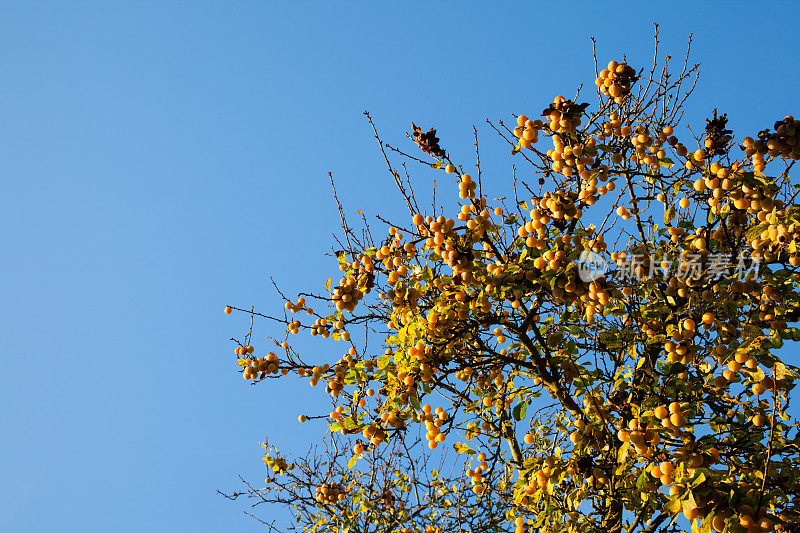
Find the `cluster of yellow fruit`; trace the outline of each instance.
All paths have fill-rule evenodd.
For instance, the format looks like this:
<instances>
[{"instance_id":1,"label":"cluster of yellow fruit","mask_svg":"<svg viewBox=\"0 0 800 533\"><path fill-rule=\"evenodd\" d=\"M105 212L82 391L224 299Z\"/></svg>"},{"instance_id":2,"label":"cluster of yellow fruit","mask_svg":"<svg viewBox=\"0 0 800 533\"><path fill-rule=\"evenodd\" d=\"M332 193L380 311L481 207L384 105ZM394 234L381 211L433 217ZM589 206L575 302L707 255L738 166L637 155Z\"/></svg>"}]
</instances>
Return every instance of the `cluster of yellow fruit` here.
<instances>
[{"instance_id":1,"label":"cluster of yellow fruit","mask_svg":"<svg viewBox=\"0 0 800 533\"><path fill-rule=\"evenodd\" d=\"M477 204L480 208L482 210L471 219L467 215L467 229L471 231L470 239L478 240L481 239L485 232L491 225L491 213L485 209L485 199L481 199ZM462 215L464 212L462 206Z\"/></svg>"},{"instance_id":2,"label":"cluster of yellow fruit","mask_svg":"<svg viewBox=\"0 0 800 533\"><path fill-rule=\"evenodd\" d=\"M244 356L248 354L252 354L254 351L254 347L252 346L241 346L243 347L239 347L235 348L235 354L237 355Z\"/></svg>"},{"instance_id":3,"label":"cluster of yellow fruit","mask_svg":"<svg viewBox=\"0 0 800 533\"><path fill-rule=\"evenodd\" d=\"M540 271L553 270L559 271L563 267L570 261L570 253L573 249L570 236L557 237L556 243L561 247L558 249L549 249L534 259L533 264L534 268ZM530 246L538 248L540 242L536 242ZM531 242L531 237L526 238L526 242Z\"/></svg>"},{"instance_id":4,"label":"cluster of yellow fruit","mask_svg":"<svg viewBox=\"0 0 800 533\"><path fill-rule=\"evenodd\" d=\"M475 199L475 191L477 188L477 182L473 181L471 176L468 174L462 174L460 178L459 187L459 198L464 199Z\"/></svg>"},{"instance_id":5,"label":"cluster of yellow fruit","mask_svg":"<svg viewBox=\"0 0 800 533\"><path fill-rule=\"evenodd\" d=\"M411 219L416 226L420 235L427 238L426 244L430 249L434 249L439 246L443 245L448 238L454 236L453 231L456 224L455 220L447 218L442 215L435 219L431 216L424 217L420 214L415 214ZM411 243L405 243L409 246L404 245L403 250L410 254L417 252ZM470 179L468 175L463 175Z\"/></svg>"},{"instance_id":6,"label":"cluster of yellow fruit","mask_svg":"<svg viewBox=\"0 0 800 533\"><path fill-rule=\"evenodd\" d=\"M556 466L556 459L553 457L545 457L539 465L539 468L532 471L528 478L527 482L517 496L518 499L522 505L527 505L527 498L524 498L533 494L539 489L546 487L550 479L558 473Z\"/></svg>"},{"instance_id":7,"label":"cluster of yellow fruit","mask_svg":"<svg viewBox=\"0 0 800 533\"><path fill-rule=\"evenodd\" d=\"M354 348L351 348L349 353L344 355L333 367L334 371L333 376L331 377L326 385L325 392L335 397L343 390L345 383L345 379L349 370L350 369L355 368L355 360L353 356L356 355Z\"/></svg>"},{"instance_id":8,"label":"cluster of yellow fruit","mask_svg":"<svg viewBox=\"0 0 800 533\"><path fill-rule=\"evenodd\" d=\"M675 481L673 477L673 473L675 468L673 464L667 460L659 464L655 463L650 465L649 470L650 474L655 478L658 479L661 484L667 486L671 486Z\"/></svg>"},{"instance_id":9,"label":"cluster of yellow fruit","mask_svg":"<svg viewBox=\"0 0 800 533\"><path fill-rule=\"evenodd\" d=\"M517 125L513 131L514 135L518 138L518 142L517 149L529 148L538 141L539 130L545 127L541 120L532 120L523 114L517 117Z\"/></svg>"},{"instance_id":10,"label":"cluster of yellow fruit","mask_svg":"<svg viewBox=\"0 0 800 533\"><path fill-rule=\"evenodd\" d=\"M488 472L489 467L485 460L486 458L485 454L482 453L478 455L478 459L482 463L474 469L467 469L465 472L466 476L471 479L472 486L472 490L475 494L480 495L486 491L487 487L488 479L483 473Z\"/></svg>"},{"instance_id":11,"label":"cluster of yellow fruit","mask_svg":"<svg viewBox=\"0 0 800 533\"><path fill-rule=\"evenodd\" d=\"M408 355L419 362L419 371L420 379L424 382L429 382L432 378L436 369L432 364L430 356L431 354L423 341L418 341L417 344L408 349Z\"/></svg>"},{"instance_id":12,"label":"cluster of yellow fruit","mask_svg":"<svg viewBox=\"0 0 800 533\"><path fill-rule=\"evenodd\" d=\"M345 488L340 484L332 482L329 482L317 487L315 497L316 501L325 504L334 504L345 499Z\"/></svg>"},{"instance_id":13,"label":"cluster of yellow fruit","mask_svg":"<svg viewBox=\"0 0 800 533\"><path fill-rule=\"evenodd\" d=\"M595 81L596 85L604 95L614 98L616 103L622 103L627 95L629 95L633 84L637 81L636 71L625 62L620 63L616 61L610 61L606 69L601 71Z\"/></svg>"},{"instance_id":14,"label":"cluster of yellow fruit","mask_svg":"<svg viewBox=\"0 0 800 533\"><path fill-rule=\"evenodd\" d=\"M390 234L394 237L389 244L381 246L376 252L375 259L381 262L387 275L387 281L389 285L394 285L400 279L404 277L408 274L408 269L407 264L408 260L414 257L416 253L416 247L411 243L402 243L403 235L396 227L390 227ZM365 292L369 292L368 286Z\"/></svg>"},{"instance_id":15,"label":"cluster of yellow fruit","mask_svg":"<svg viewBox=\"0 0 800 533\"><path fill-rule=\"evenodd\" d=\"M270 374L276 374L280 372L284 375L288 374L288 369L279 369L280 360L275 353L269 352L265 358L259 358L248 361L248 365L244 367L243 378L247 380L252 379L257 379L260 373L262 379Z\"/></svg>"},{"instance_id":16,"label":"cluster of yellow fruit","mask_svg":"<svg viewBox=\"0 0 800 533\"><path fill-rule=\"evenodd\" d=\"M313 337L319 335L326 339L330 337L331 333L331 325L327 319L321 318L315 320L314 324L310 328L310 333Z\"/></svg>"},{"instance_id":17,"label":"cluster of yellow fruit","mask_svg":"<svg viewBox=\"0 0 800 533\"><path fill-rule=\"evenodd\" d=\"M743 504L738 508L739 520L739 526L747 529L748 533L767 533L775 530L775 524L767 517L768 509L762 506L756 511L751 505ZM727 522L726 517L730 518L732 511L728 510L722 514L718 515L721 520L716 517L712 525L717 532L722 532ZM788 517L784 515L779 517L781 520L788 521ZM782 526L782 530L787 531Z\"/></svg>"},{"instance_id":18,"label":"cluster of yellow fruit","mask_svg":"<svg viewBox=\"0 0 800 533\"><path fill-rule=\"evenodd\" d=\"M654 413L657 418L662 421L663 426L670 429L683 427L686 423L686 419L683 412L684 406L679 402L672 402L668 407L664 405L658 407L654 409Z\"/></svg>"},{"instance_id":19,"label":"cluster of yellow fruit","mask_svg":"<svg viewBox=\"0 0 800 533\"><path fill-rule=\"evenodd\" d=\"M337 310L346 310L352 313L357 305L364 296L364 292L359 289L357 279L350 277L341 278L339 285L333 289L332 298L335 303Z\"/></svg>"},{"instance_id":20,"label":"cluster of yellow fruit","mask_svg":"<svg viewBox=\"0 0 800 533\"><path fill-rule=\"evenodd\" d=\"M295 334L299 333L299 329L301 326L301 322L299 321L293 321L288 324L287 329L290 333Z\"/></svg>"},{"instance_id":21,"label":"cluster of yellow fruit","mask_svg":"<svg viewBox=\"0 0 800 533\"><path fill-rule=\"evenodd\" d=\"M393 289L389 289L380 296L389 300L395 309L406 308L409 315L413 314L413 310L417 309L418 305L418 300L421 296L420 284L416 283L409 286L403 281L398 281Z\"/></svg>"},{"instance_id":22,"label":"cluster of yellow fruit","mask_svg":"<svg viewBox=\"0 0 800 533\"><path fill-rule=\"evenodd\" d=\"M794 267L800 266L800 232L800 224L792 222L787 225L779 221L777 214L773 217L766 217L772 220L757 238L750 242L753 249L762 254L764 259L769 262L776 260L782 255L787 256L789 264Z\"/></svg>"},{"instance_id":23,"label":"cluster of yellow fruit","mask_svg":"<svg viewBox=\"0 0 800 533\"><path fill-rule=\"evenodd\" d=\"M286 309L293 313L297 313L305 308L305 300L303 297L299 297L295 304L288 301L285 304L285 309ZM309 315L313 313L313 309L307 309L306 311Z\"/></svg>"},{"instance_id":24,"label":"cluster of yellow fruit","mask_svg":"<svg viewBox=\"0 0 800 533\"><path fill-rule=\"evenodd\" d=\"M633 419L628 422L627 429L622 428L617 431L617 437L622 442L630 442L634 447L639 455L648 456L652 456L652 448L658 445L661 441L660 434L655 430L648 428L644 421L637 419Z\"/></svg>"},{"instance_id":25,"label":"cluster of yellow fruit","mask_svg":"<svg viewBox=\"0 0 800 533\"><path fill-rule=\"evenodd\" d=\"M594 440L592 437L596 431L592 424L587 424L581 419L576 419L573 423L575 430L570 433L570 441L578 448L584 448L587 443L591 446L595 445ZM585 405L587 403L588 395L584 401ZM592 404L591 399L588 405Z\"/></svg>"},{"instance_id":26,"label":"cluster of yellow fruit","mask_svg":"<svg viewBox=\"0 0 800 533\"><path fill-rule=\"evenodd\" d=\"M353 452L355 455L360 456L368 449L368 445L367 445L360 439L356 439L353 446Z\"/></svg>"},{"instance_id":27,"label":"cluster of yellow fruit","mask_svg":"<svg viewBox=\"0 0 800 533\"><path fill-rule=\"evenodd\" d=\"M595 153L596 140L593 138L588 138L584 144L574 141L571 136L552 135L552 139L554 147L547 151L547 156L552 160L551 167L555 172L560 173L567 177L571 176L575 173L579 173L583 179L588 179L591 173L586 169L595 162L594 156L590 154Z\"/></svg>"},{"instance_id":28,"label":"cluster of yellow fruit","mask_svg":"<svg viewBox=\"0 0 800 533\"><path fill-rule=\"evenodd\" d=\"M666 158L666 152L664 145L668 143L676 147L677 153L677 138L672 135L674 129L670 126L666 126L659 131L654 135L644 125L639 125L632 131L630 139L634 149L633 153L630 157L631 161L643 165L648 165L654 167L658 167L661 161ZM620 154L612 154L612 161L621 159Z\"/></svg>"},{"instance_id":29,"label":"cluster of yellow fruit","mask_svg":"<svg viewBox=\"0 0 800 533\"><path fill-rule=\"evenodd\" d=\"M735 379L738 373L743 370L750 372L750 376L753 381L751 392L757 396L764 394L767 390L774 391L780 390L783 386L783 381L775 380L769 376L762 376L758 371L758 361L746 352L739 350L730 356L730 349L723 344L719 344L713 350L714 356L719 364L726 368L721 375L714 378L713 383L717 388L723 388ZM768 421L763 417L759 417L757 413L753 424L757 426L763 426ZM736 413L730 410L727 415L731 417Z\"/></svg>"},{"instance_id":30,"label":"cluster of yellow fruit","mask_svg":"<svg viewBox=\"0 0 800 533\"><path fill-rule=\"evenodd\" d=\"M582 211L575 203L578 193L574 190L563 191L557 190L551 193L547 192L542 198L538 199L531 213L533 227L541 236L547 233L546 223L553 219L558 220L571 221L574 219L580 219L582 215ZM538 217L539 224L535 223Z\"/></svg>"},{"instance_id":31,"label":"cluster of yellow fruit","mask_svg":"<svg viewBox=\"0 0 800 533\"><path fill-rule=\"evenodd\" d=\"M623 126L622 121L618 112L613 112L608 115L608 119L602 123L602 129L597 131L596 135L598 139L602 140L606 138L615 136L619 137L623 137ZM622 162L622 156L618 154L617 163ZM625 126L628 136L630 133L630 127Z\"/></svg>"},{"instance_id":32,"label":"cluster of yellow fruit","mask_svg":"<svg viewBox=\"0 0 800 533\"><path fill-rule=\"evenodd\" d=\"M445 434L441 432L440 428L448 418L447 414L441 407L437 407L433 413L430 405L426 404L423 407L423 413L421 418L425 423L427 431L426 438L430 449L434 449L445 440Z\"/></svg>"},{"instance_id":33,"label":"cluster of yellow fruit","mask_svg":"<svg viewBox=\"0 0 800 533\"><path fill-rule=\"evenodd\" d=\"M614 180L603 185L598 184L604 182L608 179L607 165L601 165L598 172L593 172L589 170L584 170L580 173L581 179L580 192L578 196L579 201L588 206L594 205L598 201L599 196L603 196L612 191L615 190L616 186Z\"/></svg>"},{"instance_id":34,"label":"cluster of yellow fruit","mask_svg":"<svg viewBox=\"0 0 800 533\"><path fill-rule=\"evenodd\" d=\"M526 522L524 517L516 517L514 520L515 530L514 528L514 533L525 533L526 529L525 526ZM535 531L534 525L534 521L531 519L528 520L529 531Z\"/></svg>"},{"instance_id":35,"label":"cluster of yellow fruit","mask_svg":"<svg viewBox=\"0 0 800 533\"><path fill-rule=\"evenodd\" d=\"M384 429L380 428L377 424L373 422L365 427L362 431L362 434L364 438L368 439L370 443L374 446L380 445L381 443L386 441L388 437L388 433Z\"/></svg>"},{"instance_id":36,"label":"cluster of yellow fruit","mask_svg":"<svg viewBox=\"0 0 800 533\"><path fill-rule=\"evenodd\" d=\"M747 155L753 157L754 166L759 166L756 170L763 171L765 156L771 158L780 156L785 159L800 160L800 120L795 120L793 116L787 116L774 124L776 132L772 133L766 130L758 134L759 140L754 140L750 137L744 137L742 144Z\"/></svg>"},{"instance_id":37,"label":"cluster of yellow fruit","mask_svg":"<svg viewBox=\"0 0 800 533\"><path fill-rule=\"evenodd\" d=\"M693 339L697 333L696 324L692 318L687 318L679 323L679 327L675 328L672 334L672 338L665 341L664 348L667 353L667 358L668 362L673 363L680 362L687 365L693 362L697 353L697 349L693 341ZM713 315L707 314L710 315L713 323Z\"/></svg>"},{"instance_id":38,"label":"cluster of yellow fruit","mask_svg":"<svg viewBox=\"0 0 800 533\"><path fill-rule=\"evenodd\" d=\"M388 425L395 429L400 429L404 428L406 423L404 418L398 415L398 412L394 411L386 411L381 414L380 419L383 424Z\"/></svg>"},{"instance_id":39,"label":"cluster of yellow fruit","mask_svg":"<svg viewBox=\"0 0 800 533\"><path fill-rule=\"evenodd\" d=\"M578 104L560 95L555 97L554 101L543 111L542 116L546 117L549 122L549 130L563 135L562 136L575 133L581 124L583 112L589 104L585 103Z\"/></svg>"},{"instance_id":40,"label":"cluster of yellow fruit","mask_svg":"<svg viewBox=\"0 0 800 533\"><path fill-rule=\"evenodd\" d=\"M289 463L282 457L271 457L268 453L264 455L263 461L267 467L271 468L275 473L282 473L286 471L291 470L295 468L295 463Z\"/></svg>"}]
</instances>

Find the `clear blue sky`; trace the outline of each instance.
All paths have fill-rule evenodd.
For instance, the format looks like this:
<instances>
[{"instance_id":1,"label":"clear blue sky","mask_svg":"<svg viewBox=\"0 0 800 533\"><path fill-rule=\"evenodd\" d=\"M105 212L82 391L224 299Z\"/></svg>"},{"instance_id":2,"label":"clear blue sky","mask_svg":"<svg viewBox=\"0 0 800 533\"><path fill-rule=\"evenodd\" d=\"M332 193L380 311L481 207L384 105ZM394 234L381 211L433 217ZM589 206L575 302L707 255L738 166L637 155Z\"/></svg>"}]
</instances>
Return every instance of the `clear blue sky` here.
<instances>
[{"instance_id":1,"label":"clear blue sky","mask_svg":"<svg viewBox=\"0 0 800 533\"><path fill-rule=\"evenodd\" d=\"M327 171L334 171L346 208L403 214L360 111L370 109L387 140L400 145L411 121L438 128L445 147L465 164L471 155L471 124L479 125L488 174L500 184L510 176L506 150L481 123L486 119L540 111L557 94L573 95L578 82L593 83L589 35L597 35L601 62L628 54L631 63L642 64L650 58L652 21L660 21L664 49L680 57L689 32L695 33L694 58L704 63L704 76L686 115L698 126L716 105L737 132L754 133L789 113L799 114L798 10L790 3L716 2L620 4L396 2L347 3L185 2L106 3L4 2L0 6L0 226L2 233L0 272L0 429L0 532L248 532L262 529L214 490L238 488L237 473L257 481L263 477L258 443L269 433L283 448L303 449L318 429L297 425L296 412L313 406L305 385L295 381L248 387L234 370L231 338L246 329L245 318L221 314L224 304L277 309L268 274L290 292L322 285L336 270L322 256L338 218L329 193ZM257 340L271 332L263 326L256 330Z\"/></svg>"}]
</instances>

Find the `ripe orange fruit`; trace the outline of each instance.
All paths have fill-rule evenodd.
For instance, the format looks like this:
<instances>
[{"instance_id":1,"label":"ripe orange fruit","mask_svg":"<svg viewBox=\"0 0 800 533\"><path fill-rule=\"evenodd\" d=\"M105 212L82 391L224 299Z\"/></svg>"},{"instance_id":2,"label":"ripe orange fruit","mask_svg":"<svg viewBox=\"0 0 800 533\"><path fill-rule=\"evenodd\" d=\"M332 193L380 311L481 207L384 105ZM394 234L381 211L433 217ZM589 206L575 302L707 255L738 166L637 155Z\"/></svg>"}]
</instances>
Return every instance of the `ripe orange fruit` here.
<instances>
[{"instance_id":1,"label":"ripe orange fruit","mask_svg":"<svg viewBox=\"0 0 800 533\"><path fill-rule=\"evenodd\" d=\"M230 306L226 306L224 310L225 314L231 314L232 312L232 308Z\"/></svg>"},{"instance_id":2,"label":"ripe orange fruit","mask_svg":"<svg viewBox=\"0 0 800 533\"><path fill-rule=\"evenodd\" d=\"M679 413L674 413L671 415L669 419L672 424L676 427L681 427L685 424L685 419L682 413L678 412Z\"/></svg>"}]
</instances>

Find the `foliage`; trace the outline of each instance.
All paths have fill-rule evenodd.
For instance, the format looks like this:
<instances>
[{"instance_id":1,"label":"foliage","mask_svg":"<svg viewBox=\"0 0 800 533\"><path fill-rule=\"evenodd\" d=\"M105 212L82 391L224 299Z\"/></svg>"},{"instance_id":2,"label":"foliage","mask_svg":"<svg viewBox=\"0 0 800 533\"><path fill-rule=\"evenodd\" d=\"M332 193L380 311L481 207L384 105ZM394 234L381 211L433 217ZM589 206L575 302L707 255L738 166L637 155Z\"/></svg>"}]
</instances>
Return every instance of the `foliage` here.
<instances>
[{"instance_id":1,"label":"foliage","mask_svg":"<svg viewBox=\"0 0 800 533\"><path fill-rule=\"evenodd\" d=\"M705 134L681 141L674 135L699 71L686 62L676 77L656 54L651 68L639 70L616 60L596 74L596 106L557 96L537 120L519 114L513 129L501 122L489 124L538 182L513 179L513 200L486 198L481 182L450 159L432 128L426 135L417 125L409 139L425 152L417 157L378 140L381 152L409 210L409 224L387 224L383 240L373 238L374 227L355 232L342 212L342 232L335 255L342 279L326 283L325 292L288 299L283 317L236 309L283 323L287 336L274 339L276 353L255 354L249 336L235 349L243 378L256 382L296 375L324 388L334 404L329 414L299 417L326 421L329 436L308 456L288 460L265 444L266 486L232 494L292 508L296 528L308 531L391 532L636 532L677 531L691 523L692 531L800 531L798 423L786 413L799 369L782 360L775 351L800 337L796 323L800 309L800 211L789 171L800 155L800 122L788 116L769 129L735 143L724 114L708 119ZM454 179L462 203L452 218L420 209L413 189L392 163L394 156L418 162ZM342 355L334 362L310 361L293 349L289 335L303 332L332 343Z\"/></svg>"}]
</instances>

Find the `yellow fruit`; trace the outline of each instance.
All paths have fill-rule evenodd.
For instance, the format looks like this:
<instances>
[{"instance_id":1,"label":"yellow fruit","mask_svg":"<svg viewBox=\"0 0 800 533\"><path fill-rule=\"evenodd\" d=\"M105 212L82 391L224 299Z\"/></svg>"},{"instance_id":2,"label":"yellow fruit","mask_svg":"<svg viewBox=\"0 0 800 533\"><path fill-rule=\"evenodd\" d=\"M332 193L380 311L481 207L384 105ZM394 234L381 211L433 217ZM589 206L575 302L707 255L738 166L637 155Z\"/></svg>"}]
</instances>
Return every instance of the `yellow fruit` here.
<instances>
[{"instance_id":1,"label":"yellow fruit","mask_svg":"<svg viewBox=\"0 0 800 533\"><path fill-rule=\"evenodd\" d=\"M681 427L685 424L685 420L684 416L680 413L673 413L670 417L669 419L672 424L676 427Z\"/></svg>"}]
</instances>

